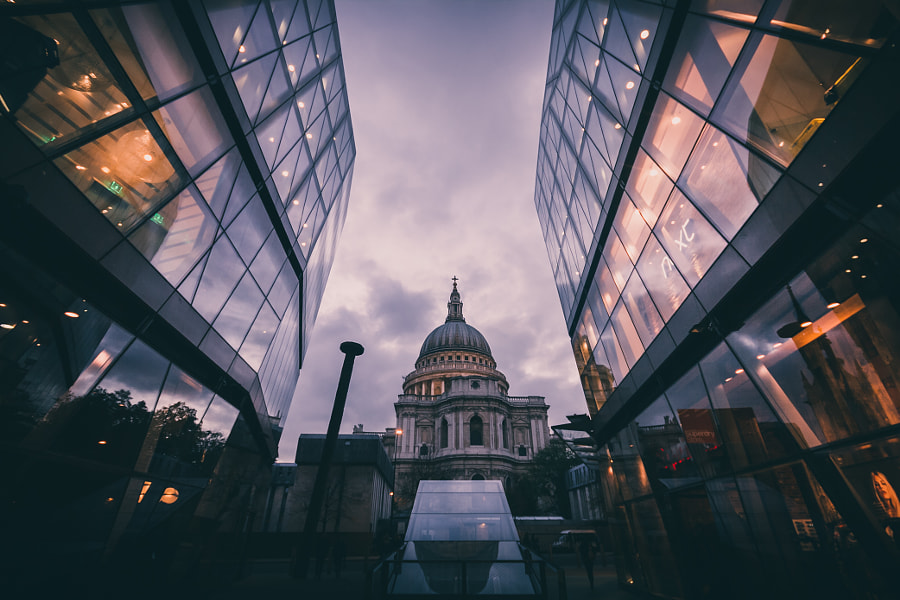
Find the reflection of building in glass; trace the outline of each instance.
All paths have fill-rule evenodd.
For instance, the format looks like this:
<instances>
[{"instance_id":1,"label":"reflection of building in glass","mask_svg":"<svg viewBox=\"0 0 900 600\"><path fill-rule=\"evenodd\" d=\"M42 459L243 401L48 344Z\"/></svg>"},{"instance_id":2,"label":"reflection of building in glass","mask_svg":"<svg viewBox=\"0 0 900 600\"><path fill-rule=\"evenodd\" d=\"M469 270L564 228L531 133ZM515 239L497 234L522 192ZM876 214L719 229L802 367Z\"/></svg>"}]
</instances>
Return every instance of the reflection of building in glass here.
<instances>
[{"instance_id":1,"label":"reflection of building in glass","mask_svg":"<svg viewBox=\"0 0 900 600\"><path fill-rule=\"evenodd\" d=\"M899 13L893 3L870 0L852 3L775 0L662 3L588 0L557 3L541 127L535 202L586 396L590 423L574 422L553 429L591 432L598 459L585 462L601 475L623 584L668 597L889 597L896 584L898 527L876 501L872 472L895 487L900 479L900 308L895 269L899 256L900 184L893 158L900 127Z\"/></svg>"},{"instance_id":2,"label":"reflection of building in glass","mask_svg":"<svg viewBox=\"0 0 900 600\"><path fill-rule=\"evenodd\" d=\"M506 377L498 370L487 341L478 330L465 322L455 277L446 321L427 336L421 348L414 370L405 377L403 391L395 405L397 428L388 432L385 440L396 466L397 479L396 500L402 510L409 510L420 479L499 479L510 490L517 476L524 474L536 454L548 445L547 406L542 396L509 397Z\"/></svg>"},{"instance_id":3,"label":"reflection of building in glass","mask_svg":"<svg viewBox=\"0 0 900 600\"><path fill-rule=\"evenodd\" d=\"M75 3L18 3L0 18L5 57L0 72L3 219L0 237L0 460L5 470L3 528L6 545L17 550L3 565L4 579L30 586L92 574L97 567L132 578L149 569L158 581L170 566L182 572L215 535L233 536L243 525L256 477L267 476L345 218L355 153L332 2L237 2L106 3L91 8ZM42 577L47 564L53 564L54 578Z\"/></svg>"}]
</instances>

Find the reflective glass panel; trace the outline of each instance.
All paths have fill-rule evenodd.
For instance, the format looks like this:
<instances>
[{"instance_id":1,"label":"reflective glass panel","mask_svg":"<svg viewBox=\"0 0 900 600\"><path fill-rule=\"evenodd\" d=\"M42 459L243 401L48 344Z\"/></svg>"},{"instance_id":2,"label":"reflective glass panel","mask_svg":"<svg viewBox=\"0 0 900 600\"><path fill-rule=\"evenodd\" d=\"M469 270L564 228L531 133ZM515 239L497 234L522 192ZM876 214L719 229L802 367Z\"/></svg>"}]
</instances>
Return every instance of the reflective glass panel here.
<instances>
[{"instance_id":1,"label":"reflective glass panel","mask_svg":"<svg viewBox=\"0 0 900 600\"><path fill-rule=\"evenodd\" d=\"M617 490L622 496L626 500L647 495L652 492L644 463L640 457L639 435L636 422L622 430L613 438L609 442L609 464L607 468L608 473L612 473L616 483Z\"/></svg>"},{"instance_id":2,"label":"reflective glass panel","mask_svg":"<svg viewBox=\"0 0 900 600\"><path fill-rule=\"evenodd\" d=\"M210 254L204 270L192 305L208 322L212 322L242 275L244 270L237 253L229 242L226 236L220 236L216 242Z\"/></svg>"},{"instance_id":3,"label":"reflective glass panel","mask_svg":"<svg viewBox=\"0 0 900 600\"><path fill-rule=\"evenodd\" d=\"M171 194L180 187L182 181L152 134L142 121L135 121L53 161L60 169L110 221L125 231L159 202Z\"/></svg>"},{"instance_id":4,"label":"reflective glass panel","mask_svg":"<svg viewBox=\"0 0 900 600\"><path fill-rule=\"evenodd\" d=\"M622 295L623 301L628 309L632 321L640 336L644 347L648 346L662 329L664 323L638 275L632 275Z\"/></svg>"},{"instance_id":5,"label":"reflective glass panel","mask_svg":"<svg viewBox=\"0 0 900 600\"><path fill-rule=\"evenodd\" d=\"M789 164L818 128L865 65L859 57L771 36L764 36L760 39L752 38L747 49L753 48L753 55L740 77L735 79L727 86L712 118L740 139L747 141L783 165Z\"/></svg>"},{"instance_id":6,"label":"reflective glass panel","mask_svg":"<svg viewBox=\"0 0 900 600\"><path fill-rule=\"evenodd\" d=\"M633 366L637 361L639 357L643 354L644 348L639 335L626 310L624 303L620 303L618 307L613 311L610 321L615 330L626 361L629 366Z\"/></svg>"},{"instance_id":7,"label":"reflective glass panel","mask_svg":"<svg viewBox=\"0 0 900 600\"><path fill-rule=\"evenodd\" d=\"M748 35L748 30L727 25L719 21L688 15L673 56L672 63L666 74L665 87L687 104L703 114L708 114L712 107L733 66Z\"/></svg>"},{"instance_id":8,"label":"reflective glass panel","mask_svg":"<svg viewBox=\"0 0 900 600\"><path fill-rule=\"evenodd\" d=\"M666 252L657 240L655 236L651 236L641 257L637 264L637 269L647 289L664 319L668 321L690 292L688 287Z\"/></svg>"},{"instance_id":9,"label":"reflective glass panel","mask_svg":"<svg viewBox=\"0 0 900 600\"><path fill-rule=\"evenodd\" d=\"M699 473L706 479L729 471L727 449L717 426L715 417L698 368L694 367L677 382L666 390L666 396L676 416L691 455L697 466Z\"/></svg>"},{"instance_id":10,"label":"reflective glass panel","mask_svg":"<svg viewBox=\"0 0 900 600\"><path fill-rule=\"evenodd\" d=\"M176 287L203 253L210 247L218 229L218 224L194 186L190 186L157 212L128 238L166 279Z\"/></svg>"},{"instance_id":11,"label":"reflective glass panel","mask_svg":"<svg viewBox=\"0 0 900 600\"><path fill-rule=\"evenodd\" d=\"M167 3L154 3L128 5L109 9L92 10L91 14L125 70L143 98L147 99L156 96L164 100L202 83L205 79L171 6Z\"/></svg>"},{"instance_id":12,"label":"reflective glass panel","mask_svg":"<svg viewBox=\"0 0 900 600\"><path fill-rule=\"evenodd\" d=\"M631 260L636 261L643 249L643 246L650 234L650 230L637 209L626 194L622 195L614 226Z\"/></svg>"},{"instance_id":13,"label":"reflective glass panel","mask_svg":"<svg viewBox=\"0 0 900 600\"><path fill-rule=\"evenodd\" d=\"M701 131L704 122L690 110L663 92L658 99L643 139L643 146L647 151L672 179L676 180Z\"/></svg>"},{"instance_id":14,"label":"reflective glass panel","mask_svg":"<svg viewBox=\"0 0 900 600\"><path fill-rule=\"evenodd\" d=\"M787 426L780 421L748 377L746 372L725 344L721 344L699 363L714 410L715 417L721 437L716 441L723 446L733 467L739 469L785 456L793 451L797 445Z\"/></svg>"},{"instance_id":15,"label":"reflective glass panel","mask_svg":"<svg viewBox=\"0 0 900 600\"><path fill-rule=\"evenodd\" d=\"M691 287L696 285L726 246L726 242L718 232L681 192L676 187L657 225L656 235Z\"/></svg>"},{"instance_id":16,"label":"reflective glass panel","mask_svg":"<svg viewBox=\"0 0 900 600\"><path fill-rule=\"evenodd\" d=\"M192 175L196 175L208 166L224 152L227 145L231 143L224 121L216 108L216 103L208 87L204 87L199 90L163 106L154 116L175 150L180 160Z\"/></svg>"},{"instance_id":17,"label":"reflective glass panel","mask_svg":"<svg viewBox=\"0 0 900 600\"><path fill-rule=\"evenodd\" d=\"M736 141L711 126L707 125L679 181L679 185L724 236L729 241L737 232L772 186L778 176L777 171Z\"/></svg>"},{"instance_id":18,"label":"reflective glass panel","mask_svg":"<svg viewBox=\"0 0 900 600\"><path fill-rule=\"evenodd\" d=\"M223 308L213 324L215 328L233 348L240 348L243 340L249 329L263 302L263 295L249 273L246 273L230 298Z\"/></svg>"},{"instance_id":19,"label":"reflective glass panel","mask_svg":"<svg viewBox=\"0 0 900 600\"><path fill-rule=\"evenodd\" d=\"M827 1L805 0L783 0L769 23L775 26L790 29L797 32L822 38L873 47L881 47L890 31L896 28L898 15L887 7L890 5L882 0L860 0L850 4L837 0Z\"/></svg>"},{"instance_id":20,"label":"reflective glass panel","mask_svg":"<svg viewBox=\"0 0 900 600\"><path fill-rule=\"evenodd\" d=\"M626 187L628 193L646 222L653 227L673 187L673 183L648 155L643 150L639 150Z\"/></svg>"},{"instance_id":21,"label":"reflective glass panel","mask_svg":"<svg viewBox=\"0 0 900 600\"><path fill-rule=\"evenodd\" d=\"M637 418L635 422L641 455L651 486L662 491L700 481L700 474L689 450L685 435L679 421L675 417L664 396L661 396Z\"/></svg>"},{"instance_id":22,"label":"reflective glass panel","mask_svg":"<svg viewBox=\"0 0 900 600\"><path fill-rule=\"evenodd\" d=\"M6 76L0 86L4 104L19 126L39 147L66 137L110 116L130 108L130 103L71 14L53 14L24 17L8 21L4 26L4 37L11 46L35 48L36 64L26 74L16 77Z\"/></svg>"}]
</instances>

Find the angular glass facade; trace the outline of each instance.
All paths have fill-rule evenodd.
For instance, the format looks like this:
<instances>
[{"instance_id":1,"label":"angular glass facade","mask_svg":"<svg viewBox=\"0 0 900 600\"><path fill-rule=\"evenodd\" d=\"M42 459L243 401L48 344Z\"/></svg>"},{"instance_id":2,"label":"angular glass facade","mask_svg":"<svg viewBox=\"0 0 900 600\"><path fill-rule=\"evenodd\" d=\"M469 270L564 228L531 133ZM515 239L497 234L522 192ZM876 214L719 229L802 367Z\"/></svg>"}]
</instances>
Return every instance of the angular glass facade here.
<instances>
[{"instance_id":1,"label":"angular glass facade","mask_svg":"<svg viewBox=\"0 0 900 600\"><path fill-rule=\"evenodd\" d=\"M0 72L1 176L5 213L0 236L0 445L4 476L4 523L12 541L77 570L86 566L146 558L173 559L180 528L197 527L208 533L234 528L233 507L248 502L257 462L269 471L346 215L355 151L333 2L329 0L193 0L189 2L22 3L5 5L0 17L5 60ZM33 552L3 567L27 574Z\"/></svg>"},{"instance_id":2,"label":"angular glass facade","mask_svg":"<svg viewBox=\"0 0 900 600\"><path fill-rule=\"evenodd\" d=\"M895 360L900 300L895 282L900 183L892 158L900 128L899 14L891 3L876 0L853 3L784 0L669 2L560 0L556 7L539 147L535 202L592 419L575 427L591 431L600 459L587 464L600 470L622 583L667 597L891 597L900 547L900 401Z\"/></svg>"}]
</instances>

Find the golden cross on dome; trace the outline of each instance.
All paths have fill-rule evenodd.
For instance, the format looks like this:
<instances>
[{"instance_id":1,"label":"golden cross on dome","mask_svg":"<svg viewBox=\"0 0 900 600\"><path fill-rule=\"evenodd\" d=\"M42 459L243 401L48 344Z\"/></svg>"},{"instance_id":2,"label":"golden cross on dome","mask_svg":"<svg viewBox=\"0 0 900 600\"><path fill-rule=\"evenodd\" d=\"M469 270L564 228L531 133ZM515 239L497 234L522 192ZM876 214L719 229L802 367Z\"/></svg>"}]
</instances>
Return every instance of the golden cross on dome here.
<instances>
[{"instance_id":1,"label":"golden cross on dome","mask_svg":"<svg viewBox=\"0 0 900 600\"><path fill-rule=\"evenodd\" d=\"M454 287L455 288L457 284L458 278L454 275L452 278L453 283Z\"/></svg>"}]
</instances>

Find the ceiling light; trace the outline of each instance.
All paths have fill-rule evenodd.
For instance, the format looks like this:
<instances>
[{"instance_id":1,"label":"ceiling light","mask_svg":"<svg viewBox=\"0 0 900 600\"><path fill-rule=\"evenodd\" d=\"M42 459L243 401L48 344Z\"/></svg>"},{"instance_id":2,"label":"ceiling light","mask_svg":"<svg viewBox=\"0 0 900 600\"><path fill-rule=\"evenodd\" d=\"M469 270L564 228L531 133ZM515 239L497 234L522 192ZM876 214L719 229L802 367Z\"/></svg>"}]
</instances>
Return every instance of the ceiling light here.
<instances>
[{"instance_id":1,"label":"ceiling light","mask_svg":"<svg viewBox=\"0 0 900 600\"><path fill-rule=\"evenodd\" d=\"M840 304L839 302L833 302L829 304L828 304L826 308L831 309L833 309L841 305Z\"/></svg>"},{"instance_id":2,"label":"ceiling light","mask_svg":"<svg viewBox=\"0 0 900 600\"><path fill-rule=\"evenodd\" d=\"M864 243L868 242L868 238L862 238L861 240L860 238L860 243Z\"/></svg>"},{"instance_id":3,"label":"ceiling light","mask_svg":"<svg viewBox=\"0 0 900 600\"><path fill-rule=\"evenodd\" d=\"M625 86L627 90L628 89L629 90L634 88L635 84L633 81L628 81Z\"/></svg>"},{"instance_id":4,"label":"ceiling light","mask_svg":"<svg viewBox=\"0 0 900 600\"><path fill-rule=\"evenodd\" d=\"M674 116L673 118L672 116L671 123L674 125L676 125L680 123L681 121L680 117L676 116Z\"/></svg>"},{"instance_id":5,"label":"ceiling light","mask_svg":"<svg viewBox=\"0 0 900 600\"><path fill-rule=\"evenodd\" d=\"M78 318L79 316L79 314L75 312L69 311L67 311L63 313L65 316L72 318Z\"/></svg>"},{"instance_id":6,"label":"ceiling light","mask_svg":"<svg viewBox=\"0 0 900 600\"><path fill-rule=\"evenodd\" d=\"M808 327L813 324L812 323L811 321L805 321L801 323L800 322L800 327L804 328Z\"/></svg>"},{"instance_id":7,"label":"ceiling light","mask_svg":"<svg viewBox=\"0 0 900 600\"><path fill-rule=\"evenodd\" d=\"M102 168L101 166L101 171L106 174L108 174L110 173L110 169L108 167L104 166Z\"/></svg>"},{"instance_id":8,"label":"ceiling light","mask_svg":"<svg viewBox=\"0 0 900 600\"><path fill-rule=\"evenodd\" d=\"M239 53L245 53L246 51L246 49L244 45L240 45L242 46L239 46Z\"/></svg>"},{"instance_id":9,"label":"ceiling light","mask_svg":"<svg viewBox=\"0 0 900 600\"><path fill-rule=\"evenodd\" d=\"M649 30L644 29L640 34L640 39L645 40L649 37L650 33Z\"/></svg>"}]
</instances>

